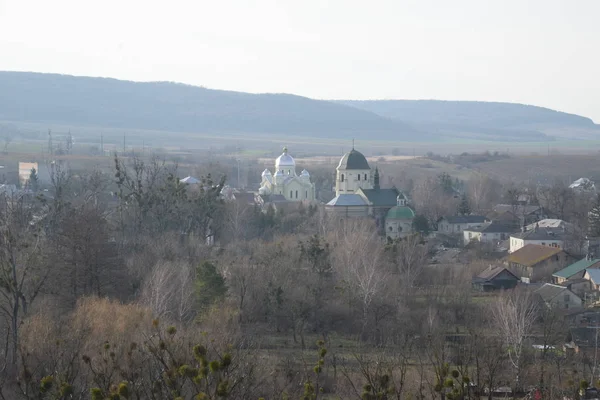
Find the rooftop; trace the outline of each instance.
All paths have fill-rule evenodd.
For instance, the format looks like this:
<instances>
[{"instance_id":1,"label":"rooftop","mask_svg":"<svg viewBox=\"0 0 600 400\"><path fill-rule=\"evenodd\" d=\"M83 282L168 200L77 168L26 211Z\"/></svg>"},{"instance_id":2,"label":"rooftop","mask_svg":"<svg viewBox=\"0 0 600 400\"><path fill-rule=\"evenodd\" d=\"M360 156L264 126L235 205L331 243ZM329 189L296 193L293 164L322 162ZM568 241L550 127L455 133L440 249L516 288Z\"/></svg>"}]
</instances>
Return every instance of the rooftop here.
<instances>
[{"instance_id":1,"label":"rooftop","mask_svg":"<svg viewBox=\"0 0 600 400\"><path fill-rule=\"evenodd\" d=\"M539 221L531 224L529 224L526 228L526 230L531 230L535 229L536 225L539 228L557 228L568 227L573 224L571 224L566 222L560 219L543 219Z\"/></svg>"},{"instance_id":2,"label":"rooftop","mask_svg":"<svg viewBox=\"0 0 600 400\"><path fill-rule=\"evenodd\" d=\"M416 216L414 212L410 207L406 206L396 206L394 207L393 207L388 211L386 215L386 219L412 219Z\"/></svg>"},{"instance_id":3,"label":"rooftop","mask_svg":"<svg viewBox=\"0 0 600 400\"><path fill-rule=\"evenodd\" d=\"M373 206L389 207L393 207L397 205L399 192L396 188L389 189L360 189L356 192L358 193L362 192L364 195Z\"/></svg>"},{"instance_id":4,"label":"rooftop","mask_svg":"<svg viewBox=\"0 0 600 400\"><path fill-rule=\"evenodd\" d=\"M325 205L330 206L366 206L367 204L363 197L357 194L340 194Z\"/></svg>"},{"instance_id":5,"label":"rooftop","mask_svg":"<svg viewBox=\"0 0 600 400\"><path fill-rule=\"evenodd\" d=\"M344 155L341 159L337 168L339 169L352 170L369 170L370 167L364 155L354 149Z\"/></svg>"},{"instance_id":6,"label":"rooftop","mask_svg":"<svg viewBox=\"0 0 600 400\"><path fill-rule=\"evenodd\" d=\"M445 220L449 223L452 224L466 224L479 223L483 224L487 220L485 216L473 215L462 215L458 216L449 216L442 218Z\"/></svg>"},{"instance_id":7,"label":"rooftop","mask_svg":"<svg viewBox=\"0 0 600 400\"><path fill-rule=\"evenodd\" d=\"M595 265L600 263L600 259L593 259L589 260L586 258L578 261L572 264L561 270L554 273L553 276L556 277L567 279Z\"/></svg>"},{"instance_id":8,"label":"rooftop","mask_svg":"<svg viewBox=\"0 0 600 400\"><path fill-rule=\"evenodd\" d=\"M564 240L567 235L566 231L562 229L550 228L541 228L535 228L535 229L523 232L515 233L512 237L518 238L526 240L547 240L549 241Z\"/></svg>"},{"instance_id":9,"label":"rooftop","mask_svg":"<svg viewBox=\"0 0 600 400\"><path fill-rule=\"evenodd\" d=\"M537 264L563 251L559 248L558 248L533 244L529 244L525 246L507 256L506 260L511 263L515 263L529 267Z\"/></svg>"},{"instance_id":10,"label":"rooftop","mask_svg":"<svg viewBox=\"0 0 600 400\"><path fill-rule=\"evenodd\" d=\"M502 272L506 270L508 272L512 275L514 276L514 274L513 274L504 267L498 266L491 266L485 270L477 276L478 279L483 280L491 280L493 279ZM517 278L518 279L519 278L515 276L515 278Z\"/></svg>"},{"instance_id":11,"label":"rooftop","mask_svg":"<svg viewBox=\"0 0 600 400\"><path fill-rule=\"evenodd\" d=\"M467 231L474 232L491 233L514 233L517 229L514 225L510 224L506 224L497 222L490 222L492 223L487 223L481 226L473 227L464 230Z\"/></svg>"},{"instance_id":12,"label":"rooftop","mask_svg":"<svg viewBox=\"0 0 600 400\"><path fill-rule=\"evenodd\" d=\"M595 284L600 284L600 269L591 268L593 269L589 269L585 272L589 275L591 281Z\"/></svg>"},{"instance_id":13,"label":"rooftop","mask_svg":"<svg viewBox=\"0 0 600 400\"><path fill-rule=\"evenodd\" d=\"M566 287L554 284L546 283L541 288L537 289L534 293L539 295L546 302L551 300L558 296L563 292L568 289Z\"/></svg>"}]
</instances>

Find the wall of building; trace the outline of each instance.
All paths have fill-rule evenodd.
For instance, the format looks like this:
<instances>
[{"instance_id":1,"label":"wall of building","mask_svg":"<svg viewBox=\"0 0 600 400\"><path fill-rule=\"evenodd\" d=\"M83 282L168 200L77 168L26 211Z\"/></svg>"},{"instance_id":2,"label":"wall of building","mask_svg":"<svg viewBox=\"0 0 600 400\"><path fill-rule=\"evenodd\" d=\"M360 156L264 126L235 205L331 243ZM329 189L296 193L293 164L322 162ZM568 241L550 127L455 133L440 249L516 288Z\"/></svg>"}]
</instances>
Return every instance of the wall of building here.
<instances>
[{"instance_id":1,"label":"wall of building","mask_svg":"<svg viewBox=\"0 0 600 400\"><path fill-rule=\"evenodd\" d=\"M370 169L366 170L348 170L338 169L336 175L336 188L335 186L336 195L343 194L354 194L359 188L368 189L372 189L373 187L372 178Z\"/></svg>"},{"instance_id":2,"label":"wall of building","mask_svg":"<svg viewBox=\"0 0 600 400\"><path fill-rule=\"evenodd\" d=\"M386 222L385 233L388 238L393 239L402 238L412 234L412 220L387 220Z\"/></svg>"},{"instance_id":3,"label":"wall of building","mask_svg":"<svg viewBox=\"0 0 600 400\"><path fill-rule=\"evenodd\" d=\"M511 253L518 250L528 244L534 244L547 246L552 247L564 248L564 240L523 240L525 239L511 237L510 242L510 248L509 252Z\"/></svg>"},{"instance_id":4,"label":"wall of building","mask_svg":"<svg viewBox=\"0 0 600 400\"><path fill-rule=\"evenodd\" d=\"M577 308L582 306L582 299L580 298L574 293L568 290L566 290L554 298L550 302L551 306L556 308L563 309L570 309Z\"/></svg>"},{"instance_id":5,"label":"wall of building","mask_svg":"<svg viewBox=\"0 0 600 400\"><path fill-rule=\"evenodd\" d=\"M477 227L483 225L480 223L471 223L455 224L451 224L445 221L443 221L438 224L438 232L443 233L447 233L451 234L456 233L460 233L467 229Z\"/></svg>"}]
</instances>

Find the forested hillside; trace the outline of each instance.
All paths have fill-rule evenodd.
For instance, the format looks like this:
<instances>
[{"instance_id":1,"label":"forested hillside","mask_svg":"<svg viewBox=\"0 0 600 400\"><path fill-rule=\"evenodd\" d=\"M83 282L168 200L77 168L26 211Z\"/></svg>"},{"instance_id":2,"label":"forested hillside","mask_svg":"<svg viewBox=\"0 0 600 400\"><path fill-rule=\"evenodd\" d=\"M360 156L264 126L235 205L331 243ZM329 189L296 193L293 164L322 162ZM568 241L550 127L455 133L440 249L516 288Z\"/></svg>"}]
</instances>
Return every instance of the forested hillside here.
<instances>
[{"instance_id":1,"label":"forested hillside","mask_svg":"<svg viewBox=\"0 0 600 400\"><path fill-rule=\"evenodd\" d=\"M115 128L146 129L158 131L229 134L256 133L279 135L301 135L310 137L323 136L334 138L345 138L369 134L372 138L406 140L413 137L414 129L408 125L362 110L326 101L321 101L288 94L252 94L239 92L216 90L168 82L141 83L111 79L68 76L64 75L12 72L0 72L0 121L42 122Z\"/></svg>"},{"instance_id":2,"label":"forested hillside","mask_svg":"<svg viewBox=\"0 0 600 400\"><path fill-rule=\"evenodd\" d=\"M511 103L464 101L419 100L378 100L360 101L344 100L337 103L348 105L386 117L405 122L422 130L444 136L455 135L464 136L469 134L499 140L546 140L551 139L545 134L559 130L566 130L567 137L576 135L568 133L576 131L580 134L582 130L592 135L600 134L600 128L589 118L536 106Z\"/></svg>"}]
</instances>

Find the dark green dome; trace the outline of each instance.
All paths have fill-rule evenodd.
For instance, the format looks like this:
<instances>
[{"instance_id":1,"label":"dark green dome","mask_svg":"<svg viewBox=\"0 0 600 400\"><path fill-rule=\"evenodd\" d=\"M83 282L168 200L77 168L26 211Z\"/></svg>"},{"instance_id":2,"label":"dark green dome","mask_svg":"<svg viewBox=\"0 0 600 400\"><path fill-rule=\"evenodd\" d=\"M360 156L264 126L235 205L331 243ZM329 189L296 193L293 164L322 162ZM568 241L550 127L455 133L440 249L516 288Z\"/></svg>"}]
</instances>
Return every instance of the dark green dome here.
<instances>
[{"instance_id":1,"label":"dark green dome","mask_svg":"<svg viewBox=\"0 0 600 400\"><path fill-rule=\"evenodd\" d=\"M413 219L415 215L414 211L409 207L407 206L397 206L393 207L388 211L386 215L386 219Z\"/></svg>"},{"instance_id":2,"label":"dark green dome","mask_svg":"<svg viewBox=\"0 0 600 400\"><path fill-rule=\"evenodd\" d=\"M353 170L366 170L371 169L364 155L356 150L352 149L350 152L345 154L340 161L339 166L338 164L338 169Z\"/></svg>"}]
</instances>

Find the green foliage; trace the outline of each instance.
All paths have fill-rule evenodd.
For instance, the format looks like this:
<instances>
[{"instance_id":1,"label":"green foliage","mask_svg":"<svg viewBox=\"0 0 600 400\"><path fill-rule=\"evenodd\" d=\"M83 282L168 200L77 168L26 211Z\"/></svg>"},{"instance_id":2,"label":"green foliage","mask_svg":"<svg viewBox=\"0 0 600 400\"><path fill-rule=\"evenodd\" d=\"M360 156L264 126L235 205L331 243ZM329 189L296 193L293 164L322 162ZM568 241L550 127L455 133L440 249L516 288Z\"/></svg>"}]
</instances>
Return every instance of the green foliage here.
<instances>
[{"instance_id":1,"label":"green foliage","mask_svg":"<svg viewBox=\"0 0 600 400\"><path fill-rule=\"evenodd\" d=\"M319 275L319 277L327 277L331 275L332 270L331 255L331 251L328 243L324 242L318 235L313 235L308 241L300 243L300 250L301 258L307 262L311 269Z\"/></svg>"},{"instance_id":2,"label":"green foliage","mask_svg":"<svg viewBox=\"0 0 600 400\"><path fill-rule=\"evenodd\" d=\"M218 272L216 266L210 262L205 261L197 268L196 275L196 286L199 305L201 309L205 309L224 298L227 291L225 280Z\"/></svg>"},{"instance_id":3,"label":"green foliage","mask_svg":"<svg viewBox=\"0 0 600 400\"><path fill-rule=\"evenodd\" d=\"M39 188L39 182L37 170L34 168L32 168L28 179L28 184L30 188L33 192L37 192Z\"/></svg>"},{"instance_id":4,"label":"green foliage","mask_svg":"<svg viewBox=\"0 0 600 400\"><path fill-rule=\"evenodd\" d=\"M421 214L415 216L413 220L413 230L423 235L428 235L430 231L429 222L425 216Z\"/></svg>"},{"instance_id":5,"label":"green foliage","mask_svg":"<svg viewBox=\"0 0 600 400\"><path fill-rule=\"evenodd\" d=\"M317 400L320 394L324 393L324 388L320 384L320 378L323 373L324 359L327 352L324 341L320 340L316 343L318 347L317 353L319 357L316 364L314 365L312 370L314 374L314 382L309 378L305 381L304 386L304 390L302 398L304 400Z\"/></svg>"}]
</instances>

